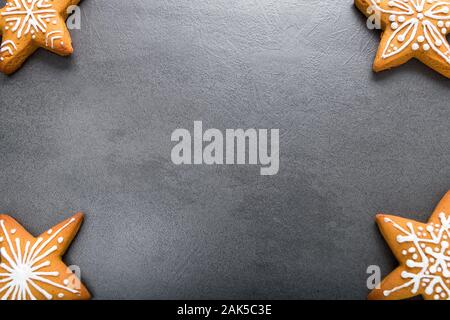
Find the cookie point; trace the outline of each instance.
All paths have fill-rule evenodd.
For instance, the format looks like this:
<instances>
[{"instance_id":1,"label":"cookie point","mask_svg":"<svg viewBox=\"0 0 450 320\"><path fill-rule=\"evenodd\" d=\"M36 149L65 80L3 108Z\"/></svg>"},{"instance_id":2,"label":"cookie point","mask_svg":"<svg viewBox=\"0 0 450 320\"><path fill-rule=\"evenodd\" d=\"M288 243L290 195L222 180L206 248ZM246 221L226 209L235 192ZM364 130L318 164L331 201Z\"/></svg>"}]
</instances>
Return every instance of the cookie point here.
<instances>
[{"instance_id":1,"label":"cookie point","mask_svg":"<svg viewBox=\"0 0 450 320\"><path fill-rule=\"evenodd\" d=\"M8 64L0 64L0 72L5 73L3 74L9 75L13 74L17 69L18 68L14 65Z\"/></svg>"},{"instance_id":2,"label":"cookie point","mask_svg":"<svg viewBox=\"0 0 450 320\"><path fill-rule=\"evenodd\" d=\"M449 201L450 201L450 190L448 191L447 191L443 198Z\"/></svg>"},{"instance_id":3,"label":"cookie point","mask_svg":"<svg viewBox=\"0 0 450 320\"><path fill-rule=\"evenodd\" d=\"M74 51L72 46L71 43L61 43L62 49L62 55L63 55L67 56L72 54L73 52Z\"/></svg>"},{"instance_id":4,"label":"cookie point","mask_svg":"<svg viewBox=\"0 0 450 320\"><path fill-rule=\"evenodd\" d=\"M378 73L379 72L384 71L386 69L384 64L380 62L375 61L373 65L373 71Z\"/></svg>"},{"instance_id":5,"label":"cookie point","mask_svg":"<svg viewBox=\"0 0 450 320\"><path fill-rule=\"evenodd\" d=\"M371 291L367 297L368 300L378 300L382 299L382 296L383 294L380 289L375 289Z\"/></svg>"},{"instance_id":6,"label":"cookie point","mask_svg":"<svg viewBox=\"0 0 450 320\"><path fill-rule=\"evenodd\" d=\"M72 46L71 45L68 47L66 47L66 51L68 55L71 55L73 52L74 51Z\"/></svg>"},{"instance_id":7,"label":"cookie point","mask_svg":"<svg viewBox=\"0 0 450 320\"><path fill-rule=\"evenodd\" d=\"M74 220L83 220L84 216L84 213L82 212L78 212L69 219Z\"/></svg>"}]
</instances>

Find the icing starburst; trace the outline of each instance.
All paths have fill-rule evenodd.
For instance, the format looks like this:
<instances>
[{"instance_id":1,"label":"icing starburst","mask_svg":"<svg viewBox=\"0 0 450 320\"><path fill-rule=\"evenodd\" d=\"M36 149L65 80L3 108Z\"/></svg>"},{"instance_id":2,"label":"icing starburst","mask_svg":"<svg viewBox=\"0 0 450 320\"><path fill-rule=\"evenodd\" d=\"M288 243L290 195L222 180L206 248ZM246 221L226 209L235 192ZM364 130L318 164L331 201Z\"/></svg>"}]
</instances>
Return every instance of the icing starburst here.
<instances>
[{"instance_id":1,"label":"icing starburst","mask_svg":"<svg viewBox=\"0 0 450 320\"><path fill-rule=\"evenodd\" d=\"M371 292L369 299L401 299L421 295L426 299L441 300L450 300L450 191L439 204L428 223L422 223L393 216L377 215L377 222L384 237L400 263L400 266L383 280L381 287Z\"/></svg>"},{"instance_id":2,"label":"icing starburst","mask_svg":"<svg viewBox=\"0 0 450 320\"><path fill-rule=\"evenodd\" d=\"M1 256L0 271L0 299L5 300L68 299L89 299L89 293L72 272L61 262L61 257L70 244L79 228L82 221L82 214L78 214L50 229L37 238L33 237L11 217L0 214L0 252Z\"/></svg>"},{"instance_id":3,"label":"icing starburst","mask_svg":"<svg viewBox=\"0 0 450 320\"><path fill-rule=\"evenodd\" d=\"M380 71L394 67L404 63L413 58L417 58L434 69L450 78L450 46L445 36L450 32L450 1L446 0L355 0L356 5L368 15L379 14L384 32L374 65L374 71Z\"/></svg>"}]
</instances>

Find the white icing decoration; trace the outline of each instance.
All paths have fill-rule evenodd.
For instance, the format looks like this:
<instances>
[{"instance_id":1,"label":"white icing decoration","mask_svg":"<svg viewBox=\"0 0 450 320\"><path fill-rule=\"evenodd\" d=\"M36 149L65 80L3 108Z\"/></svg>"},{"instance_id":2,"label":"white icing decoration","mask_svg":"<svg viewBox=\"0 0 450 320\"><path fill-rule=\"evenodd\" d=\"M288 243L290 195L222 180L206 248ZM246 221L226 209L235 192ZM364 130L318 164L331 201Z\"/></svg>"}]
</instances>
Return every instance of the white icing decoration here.
<instances>
[{"instance_id":1,"label":"white icing decoration","mask_svg":"<svg viewBox=\"0 0 450 320\"><path fill-rule=\"evenodd\" d=\"M57 31L50 32L46 34L46 41L45 43L48 48L49 44L52 49L54 48L54 41L63 38L62 35L62 31L57 30Z\"/></svg>"},{"instance_id":2,"label":"white icing decoration","mask_svg":"<svg viewBox=\"0 0 450 320\"><path fill-rule=\"evenodd\" d=\"M374 9L388 16L392 33L388 39L384 50L382 54L382 59L388 59L403 52L405 49L410 48L414 51L422 50L427 51L432 50L442 58L446 63L450 64L450 46L445 37L450 29L450 1L428 0L369 0Z\"/></svg>"},{"instance_id":3,"label":"white icing decoration","mask_svg":"<svg viewBox=\"0 0 450 320\"><path fill-rule=\"evenodd\" d=\"M408 222L406 229L391 220L385 220L386 223L390 223L400 232L396 238L398 243L411 245L407 251L411 254L406 261L406 267L410 269L402 272L401 277L406 280L402 285L383 291L384 296L388 296L401 289L410 288L412 294L417 294L420 286L424 287L424 293L436 299L443 299L450 300L450 288L448 285L450 282L450 257L449 242L444 240L444 235L450 236L450 217L447 217L445 213L441 213L439 217L441 224L435 230L430 224L426 228L430 232L429 237L419 237L412 224Z\"/></svg>"},{"instance_id":4,"label":"white icing decoration","mask_svg":"<svg viewBox=\"0 0 450 320\"><path fill-rule=\"evenodd\" d=\"M24 36L29 34L32 40L37 39L37 33L45 33L45 46L54 49L54 42L63 38L63 30L55 30L47 33L47 26L50 22L54 25L58 24L58 16L57 12L53 7L51 1L47 0L10 0L6 5L4 9L0 14L4 19L5 23L4 30L7 31L12 32L19 41ZM16 44L11 40L7 40L2 45L0 49L0 61L4 61L6 56L2 55L5 53L12 56L17 49ZM58 42L62 46L64 45L62 41Z\"/></svg>"},{"instance_id":5,"label":"white icing decoration","mask_svg":"<svg viewBox=\"0 0 450 320\"><path fill-rule=\"evenodd\" d=\"M52 299L52 295L43 289L39 283L44 283L71 293L78 294L77 290L64 286L49 279L52 277L58 277L59 273L55 271L40 271L42 268L50 266L50 260L42 261L58 249L56 244L44 252L42 252L53 239L63 230L76 220L72 218L45 241L40 236L32 246L29 240L26 243L23 252L20 238L14 238L15 246L5 227L4 220L0 220L0 225L7 242L12 257L3 246L0 250L1 256L5 262L1 263L0 267L7 272L0 273L0 283L4 285L0 289L1 299L5 300L9 299L14 300L25 300L29 299L34 300L36 299L29 288L33 288L48 299Z\"/></svg>"},{"instance_id":6,"label":"white icing decoration","mask_svg":"<svg viewBox=\"0 0 450 320\"><path fill-rule=\"evenodd\" d=\"M0 49L0 53L2 54L6 52L7 53L11 56L13 55L14 51L18 50L17 49L17 47L15 43L11 40L5 40L1 45Z\"/></svg>"},{"instance_id":7,"label":"white icing decoration","mask_svg":"<svg viewBox=\"0 0 450 320\"><path fill-rule=\"evenodd\" d=\"M27 34L32 30L45 33L47 29L46 20L44 19L56 17L56 12L48 2L43 0L15 0L12 2L7 3L6 10L0 14L4 16L7 23L12 22L13 24L11 31L15 33L18 39Z\"/></svg>"}]
</instances>

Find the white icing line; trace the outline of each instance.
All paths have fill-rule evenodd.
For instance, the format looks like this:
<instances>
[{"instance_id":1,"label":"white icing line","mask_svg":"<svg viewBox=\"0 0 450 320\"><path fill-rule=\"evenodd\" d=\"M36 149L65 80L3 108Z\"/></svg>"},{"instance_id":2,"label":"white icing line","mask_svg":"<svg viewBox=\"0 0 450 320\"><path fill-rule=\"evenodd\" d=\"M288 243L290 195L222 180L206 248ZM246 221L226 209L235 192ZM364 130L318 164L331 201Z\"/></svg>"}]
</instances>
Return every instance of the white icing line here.
<instances>
[{"instance_id":1,"label":"white icing line","mask_svg":"<svg viewBox=\"0 0 450 320\"><path fill-rule=\"evenodd\" d=\"M383 58L388 58L399 53L409 46L416 36L418 27L418 21L416 18L412 18L406 22L393 33L388 40L386 44L386 47L382 55ZM403 34L408 34L411 30L413 28L411 35L407 41L399 48L395 50L388 54L388 50L390 50L390 46L392 43L403 30L406 29L405 33Z\"/></svg>"},{"instance_id":2,"label":"white icing line","mask_svg":"<svg viewBox=\"0 0 450 320\"><path fill-rule=\"evenodd\" d=\"M445 213L439 215L440 222L439 229L437 236L434 232L435 227L430 224L426 228L432 239L422 238L417 235L411 222L407 222L408 231L387 217L384 221L391 224L403 234L397 236L397 243L412 243L414 250L407 250L411 253L417 251L420 255L422 261L416 261L418 257L406 260L406 266L409 268L420 268L419 273L414 273L406 271L402 272L401 277L405 279L412 279L400 285L389 290L384 290L383 293L386 297L395 292L412 286L411 291L415 295L418 291L421 284L425 286L425 294L431 296L435 299L440 299L445 298L450 300L450 290L443 278L448 279L450 275L448 268L448 261L450 261L450 256L448 252L450 245L448 241L444 240L444 234L447 234L448 239L450 224L450 217L446 218ZM421 247L424 243L440 244L440 248L437 252L430 247ZM442 273L442 276L433 274L437 272Z\"/></svg>"},{"instance_id":3,"label":"white icing line","mask_svg":"<svg viewBox=\"0 0 450 320\"><path fill-rule=\"evenodd\" d=\"M14 257L11 257L3 246L0 250L1 254L9 265L1 262L0 267L8 272L4 272L0 273L0 283L6 283L0 289L0 293L4 292L1 300L11 299L16 300L29 299L36 300L36 297L31 293L30 285L43 295L46 299L52 299L53 296L41 287L38 283L43 283L78 295L79 291L53 281L47 277L59 277L60 273L56 271L39 271L40 269L50 266L50 260L37 264L41 260L49 256L57 250L57 245L55 245L45 251L44 253L40 254L55 237L72 223L76 221L75 217L71 219L55 232L45 241L40 236L30 249L30 241L26 242L24 251L22 255L21 238L15 238L15 242L16 246L14 247L2 219L0 225L7 240L9 248Z\"/></svg>"},{"instance_id":4,"label":"white icing line","mask_svg":"<svg viewBox=\"0 0 450 320\"><path fill-rule=\"evenodd\" d=\"M28 34L32 29L36 32L41 32L45 33L47 29L46 22L42 19L56 17L56 10L53 9L51 4L47 4L42 0L33 0L29 1L25 0L14 0L14 6L8 6L5 11L0 14L6 17L11 17L10 21L17 21L11 30L18 33L16 35L19 40L24 35Z\"/></svg>"},{"instance_id":5,"label":"white icing line","mask_svg":"<svg viewBox=\"0 0 450 320\"><path fill-rule=\"evenodd\" d=\"M450 57L442 52L436 45L434 40L433 42L428 33L431 33L434 38L438 38L442 42L442 46L446 48L448 53L450 51L450 47L445 37L443 37L432 23L428 21L423 21L424 27L424 35L432 49L448 63L450 64Z\"/></svg>"}]
</instances>

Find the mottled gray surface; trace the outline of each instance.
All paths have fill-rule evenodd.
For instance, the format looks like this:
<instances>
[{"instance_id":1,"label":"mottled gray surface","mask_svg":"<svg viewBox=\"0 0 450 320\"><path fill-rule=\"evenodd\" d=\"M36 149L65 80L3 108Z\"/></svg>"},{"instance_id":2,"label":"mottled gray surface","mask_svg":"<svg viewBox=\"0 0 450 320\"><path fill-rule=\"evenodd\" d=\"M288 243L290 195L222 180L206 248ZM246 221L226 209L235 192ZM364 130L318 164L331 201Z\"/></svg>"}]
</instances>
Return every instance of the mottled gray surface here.
<instances>
[{"instance_id":1,"label":"mottled gray surface","mask_svg":"<svg viewBox=\"0 0 450 320\"><path fill-rule=\"evenodd\" d=\"M87 213L86 221L65 260L80 265L83 279L96 298L139 298L162 299L185 298L291 298L364 299L367 295L365 270L369 264L379 264L386 275L396 264L373 223L374 213L381 211L426 220L433 207L450 186L449 81L417 62L377 76L370 71L380 35L365 28L365 21L349 0L156 0L125 1L85 0L82 4L82 29L72 32L75 50L73 57L62 58L40 49L13 77L0 76L0 211L11 212L31 231L37 234L80 209ZM277 177L261 177L258 167L240 166L206 167L175 167L170 160L170 135L177 127L192 128L194 120L202 120L206 128L279 128L281 133L281 167Z\"/></svg>"}]
</instances>

